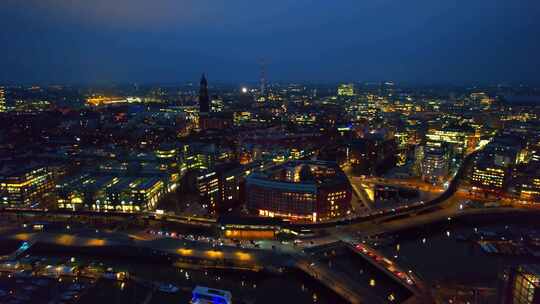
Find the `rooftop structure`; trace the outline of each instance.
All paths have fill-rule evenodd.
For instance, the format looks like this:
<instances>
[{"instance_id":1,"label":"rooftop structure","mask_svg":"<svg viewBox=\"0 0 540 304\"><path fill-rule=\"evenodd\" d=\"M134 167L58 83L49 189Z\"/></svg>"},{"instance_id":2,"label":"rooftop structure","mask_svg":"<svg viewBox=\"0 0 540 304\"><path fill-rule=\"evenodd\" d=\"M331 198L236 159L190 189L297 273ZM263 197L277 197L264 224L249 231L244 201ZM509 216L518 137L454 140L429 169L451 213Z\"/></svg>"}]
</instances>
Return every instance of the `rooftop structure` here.
<instances>
[{"instance_id":1,"label":"rooftop structure","mask_svg":"<svg viewBox=\"0 0 540 304\"><path fill-rule=\"evenodd\" d=\"M51 171L46 167L38 165L34 165L30 164L30 165L4 167L0 172L0 196L2 204L5 206L27 207L41 200L42 196L54 188L54 184Z\"/></svg>"}]
</instances>

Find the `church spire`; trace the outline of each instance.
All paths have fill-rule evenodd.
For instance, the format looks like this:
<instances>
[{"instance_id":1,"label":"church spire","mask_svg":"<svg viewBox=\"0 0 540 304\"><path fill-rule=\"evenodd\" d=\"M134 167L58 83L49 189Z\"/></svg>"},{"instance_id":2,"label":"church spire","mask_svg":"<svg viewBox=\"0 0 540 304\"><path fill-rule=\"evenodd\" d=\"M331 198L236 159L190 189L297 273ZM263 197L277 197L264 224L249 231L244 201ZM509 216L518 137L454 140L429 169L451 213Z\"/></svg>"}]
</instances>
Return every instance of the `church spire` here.
<instances>
[{"instance_id":1,"label":"church spire","mask_svg":"<svg viewBox=\"0 0 540 304\"><path fill-rule=\"evenodd\" d=\"M208 85L205 73L203 73L201 77L200 83L199 96L199 109L200 113L208 113L209 111L209 100L208 89Z\"/></svg>"}]
</instances>

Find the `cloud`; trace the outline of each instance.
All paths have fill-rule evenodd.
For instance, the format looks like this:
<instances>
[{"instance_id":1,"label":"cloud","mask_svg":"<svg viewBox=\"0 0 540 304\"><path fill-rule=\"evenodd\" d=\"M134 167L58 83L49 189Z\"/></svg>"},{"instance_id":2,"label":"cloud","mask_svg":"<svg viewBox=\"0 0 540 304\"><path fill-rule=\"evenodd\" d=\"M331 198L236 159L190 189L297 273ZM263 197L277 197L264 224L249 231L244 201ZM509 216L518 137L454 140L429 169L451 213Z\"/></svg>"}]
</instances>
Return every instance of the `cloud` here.
<instances>
[{"instance_id":1,"label":"cloud","mask_svg":"<svg viewBox=\"0 0 540 304\"><path fill-rule=\"evenodd\" d=\"M189 25L196 25L216 17L217 12L207 0L192 1L188 0L27 0L23 1L17 0L3 0L8 2L6 7L16 11L29 13L33 16L49 23L54 22L62 23L66 21L91 27L105 27L121 29L165 29L169 27L174 27Z\"/></svg>"}]
</instances>

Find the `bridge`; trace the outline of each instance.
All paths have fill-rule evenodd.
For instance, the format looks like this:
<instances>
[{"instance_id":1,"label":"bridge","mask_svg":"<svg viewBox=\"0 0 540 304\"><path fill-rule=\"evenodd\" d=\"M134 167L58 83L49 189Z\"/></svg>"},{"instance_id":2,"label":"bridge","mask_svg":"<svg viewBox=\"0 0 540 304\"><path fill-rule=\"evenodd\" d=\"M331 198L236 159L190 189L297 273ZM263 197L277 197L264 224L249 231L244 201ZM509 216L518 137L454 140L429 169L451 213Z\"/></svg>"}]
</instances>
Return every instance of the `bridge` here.
<instances>
[{"instance_id":1,"label":"bridge","mask_svg":"<svg viewBox=\"0 0 540 304\"><path fill-rule=\"evenodd\" d=\"M172 261L175 266L185 268L218 269L235 269L251 271L267 271L280 273L283 269L296 268L306 273L331 289L351 303L385 303L384 298L375 295L372 289L368 286L350 278L346 273L321 261L321 255L311 255L310 253L321 249L317 248L308 249L305 253L299 248L294 252L287 252L277 249L251 249L222 246L214 247L206 242L180 240L167 238L152 240L142 240L130 238L122 234L98 234L94 236L74 233L26 232L8 233L0 237L24 241L21 246L10 258L14 259L31 250L36 251L32 254L38 254L44 247L47 252L56 251L67 254L91 253L96 256L110 256L112 252L129 257L142 257L164 261ZM384 273L389 279L398 282L391 273ZM349 245L343 245L348 248L354 248Z\"/></svg>"},{"instance_id":2,"label":"bridge","mask_svg":"<svg viewBox=\"0 0 540 304\"><path fill-rule=\"evenodd\" d=\"M339 241L303 250L306 254L296 260L296 267L300 269L352 303L386 303L396 301L400 303L432 303L433 301L429 291L421 281L410 272L405 271L376 251L364 245L355 245L346 242Z\"/></svg>"}]
</instances>

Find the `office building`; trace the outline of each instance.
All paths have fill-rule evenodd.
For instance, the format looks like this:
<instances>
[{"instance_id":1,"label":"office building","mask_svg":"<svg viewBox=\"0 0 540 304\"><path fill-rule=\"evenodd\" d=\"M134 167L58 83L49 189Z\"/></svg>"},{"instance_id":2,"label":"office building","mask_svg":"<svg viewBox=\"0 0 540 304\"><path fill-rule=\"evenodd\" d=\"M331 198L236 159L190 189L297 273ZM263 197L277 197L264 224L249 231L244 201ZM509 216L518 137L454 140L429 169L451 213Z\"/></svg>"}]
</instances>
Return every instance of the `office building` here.
<instances>
[{"instance_id":1,"label":"office building","mask_svg":"<svg viewBox=\"0 0 540 304\"><path fill-rule=\"evenodd\" d=\"M481 160L476 163L473 168L471 177L471 181L473 185L486 189L495 190L501 190L504 188L508 170L506 168L496 165L493 161L485 160Z\"/></svg>"},{"instance_id":2,"label":"office building","mask_svg":"<svg viewBox=\"0 0 540 304\"><path fill-rule=\"evenodd\" d=\"M233 113L233 121L235 126L238 126L249 123L250 122L252 117L252 113L247 111L238 111Z\"/></svg>"},{"instance_id":3,"label":"office building","mask_svg":"<svg viewBox=\"0 0 540 304\"><path fill-rule=\"evenodd\" d=\"M85 173L67 177L56 185L56 194L58 198L57 205L58 209L129 212L153 211L164 194L168 192L169 190L165 181L158 177L141 177L133 176L129 177L125 176L120 177L107 175L105 176L99 176L94 174Z\"/></svg>"},{"instance_id":4,"label":"office building","mask_svg":"<svg viewBox=\"0 0 540 304\"><path fill-rule=\"evenodd\" d=\"M7 106L5 93L5 89L1 87L0 88L0 113L8 111L7 110Z\"/></svg>"},{"instance_id":5,"label":"office building","mask_svg":"<svg viewBox=\"0 0 540 304\"><path fill-rule=\"evenodd\" d=\"M0 194L2 206L17 207L28 207L39 202L45 194L49 193L54 188L53 173L46 167L37 165L37 166L29 165L31 166L14 167L16 166L5 167L0 172Z\"/></svg>"},{"instance_id":6,"label":"office building","mask_svg":"<svg viewBox=\"0 0 540 304\"><path fill-rule=\"evenodd\" d=\"M355 96L354 85L355 84L350 83L348 84L340 84L338 87L337 91L337 95L341 97L350 97Z\"/></svg>"},{"instance_id":7,"label":"office building","mask_svg":"<svg viewBox=\"0 0 540 304\"><path fill-rule=\"evenodd\" d=\"M247 208L254 214L265 217L278 217L288 219L293 221L316 222L345 216L349 214L351 209L351 200L352 190L347 178L336 163L317 161L290 161L261 172L254 172L246 178L246 186Z\"/></svg>"},{"instance_id":8,"label":"office building","mask_svg":"<svg viewBox=\"0 0 540 304\"><path fill-rule=\"evenodd\" d=\"M234 203L239 201L240 197L240 181L243 179L245 172L242 166L238 166L233 164L222 164L211 170L204 170L200 171L196 179L197 189L199 196L199 202L203 208L208 209L209 213L214 213L218 208L229 207Z\"/></svg>"},{"instance_id":9,"label":"office building","mask_svg":"<svg viewBox=\"0 0 540 304\"><path fill-rule=\"evenodd\" d=\"M199 202L203 208L209 210L209 213L214 213L217 207L218 201L220 197L219 192L219 177L215 171L205 170L197 177L197 190L199 194Z\"/></svg>"},{"instance_id":10,"label":"office building","mask_svg":"<svg viewBox=\"0 0 540 304\"><path fill-rule=\"evenodd\" d=\"M214 144L209 144L197 142L185 144L180 148L181 167L185 167L186 170L195 169L202 169L200 170L212 169L218 159L220 153L218 147Z\"/></svg>"},{"instance_id":11,"label":"office building","mask_svg":"<svg viewBox=\"0 0 540 304\"><path fill-rule=\"evenodd\" d=\"M443 129L439 130L433 129L428 131L426 135L427 140L434 142L446 143L451 149L452 154L458 156L462 156L467 150L468 141L469 137L473 134L473 130L457 129Z\"/></svg>"},{"instance_id":12,"label":"office building","mask_svg":"<svg viewBox=\"0 0 540 304\"><path fill-rule=\"evenodd\" d=\"M421 164L421 169L422 179L431 183L441 183L445 180L449 173L449 156L444 146L439 147L429 146L425 146L423 150L423 156Z\"/></svg>"}]
</instances>

